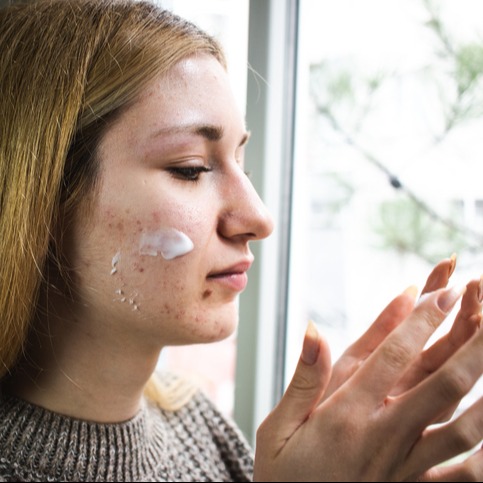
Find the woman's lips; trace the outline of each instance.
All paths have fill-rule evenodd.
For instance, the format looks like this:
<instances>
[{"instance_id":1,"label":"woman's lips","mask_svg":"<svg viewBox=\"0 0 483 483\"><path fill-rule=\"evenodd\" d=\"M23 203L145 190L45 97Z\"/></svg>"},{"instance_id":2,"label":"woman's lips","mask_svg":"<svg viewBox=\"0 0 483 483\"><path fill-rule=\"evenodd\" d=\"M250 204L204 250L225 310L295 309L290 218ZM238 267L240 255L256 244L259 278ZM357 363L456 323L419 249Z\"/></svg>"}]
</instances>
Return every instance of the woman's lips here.
<instances>
[{"instance_id":1,"label":"woman's lips","mask_svg":"<svg viewBox=\"0 0 483 483\"><path fill-rule=\"evenodd\" d=\"M235 291L240 292L245 289L248 282L248 277L246 272L248 271L252 263L251 261L244 261L224 270L213 272L208 275L207 280L211 282L219 283L228 288Z\"/></svg>"},{"instance_id":2,"label":"woman's lips","mask_svg":"<svg viewBox=\"0 0 483 483\"><path fill-rule=\"evenodd\" d=\"M242 272L243 273L229 273L209 276L207 280L221 284L230 289L236 291L240 292L244 290L246 286L248 281L248 277L246 273Z\"/></svg>"}]
</instances>

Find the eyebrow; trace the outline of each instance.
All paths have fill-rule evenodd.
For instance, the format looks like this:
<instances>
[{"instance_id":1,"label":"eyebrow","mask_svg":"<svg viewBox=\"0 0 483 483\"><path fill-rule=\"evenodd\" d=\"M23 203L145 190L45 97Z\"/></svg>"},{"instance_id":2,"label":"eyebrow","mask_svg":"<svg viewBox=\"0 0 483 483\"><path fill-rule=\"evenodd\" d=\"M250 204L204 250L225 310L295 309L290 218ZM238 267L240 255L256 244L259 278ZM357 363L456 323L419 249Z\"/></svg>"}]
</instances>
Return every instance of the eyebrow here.
<instances>
[{"instance_id":1,"label":"eyebrow","mask_svg":"<svg viewBox=\"0 0 483 483\"><path fill-rule=\"evenodd\" d=\"M181 134L186 133L198 136L200 136L206 140L215 142L221 140L225 131L222 126L206 124L188 124L186 125L176 126L163 128L155 132L152 137L169 134ZM239 147L245 145L250 137L251 132L245 132L239 144Z\"/></svg>"}]
</instances>

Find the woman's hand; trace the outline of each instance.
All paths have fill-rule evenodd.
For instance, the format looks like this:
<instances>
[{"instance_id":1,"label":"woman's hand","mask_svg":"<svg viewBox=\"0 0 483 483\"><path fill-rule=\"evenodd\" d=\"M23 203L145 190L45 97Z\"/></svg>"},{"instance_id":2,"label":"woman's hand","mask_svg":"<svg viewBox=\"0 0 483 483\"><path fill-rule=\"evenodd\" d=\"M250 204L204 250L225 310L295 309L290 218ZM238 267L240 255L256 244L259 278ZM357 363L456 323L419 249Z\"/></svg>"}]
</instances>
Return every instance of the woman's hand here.
<instances>
[{"instance_id":1,"label":"woman's hand","mask_svg":"<svg viewBox=\"0 0 483 483\"><path fill-rule=\"evenodd\" d=\"M482 300L483 293L482 280L473 280L466 286L466 290L463 296L461 307L449 332L428 349L420 354L396 386L392 395L397 395L402 393L410 388L415 386L438 369L461 347L477 332L480 327L482 318Z\"/></svg>"},{"instance_id":2,"label":"woman's hand","mask_svg":"<svg viewBox=\"0 0 483 483\"><path fill-rule=\"evenodd\" d=\"M435 468L438 464L475 447L483 438L483 402L479 401L453 422L436 428L428 428L453 409L468 392L483 372L483 330L466 339L461 348L446 351L446 361L437 360L437 344L423 357L423 349L429 338L445 318L461 295L453 290L440 289L423 298L402 323L397 323L375 343L369 354L327 398L326 392L331 384L331 366L328 347L311 326L308 330L301 358L293 379L280 403L258 429L254 479L266 481L413 481L419 478L429 481L470 480L474 477L481 480L483 473L483 458L479 452L458 466ZM423 359L432 361L432 373L417 371ZM480 305L479 296L477 305L467 297L460 313ZM468 291L479 292L471 282ZM450 347L449 342L439 342L444 347Z\"/></svg>"},{"instance_id":3,"label":"woman's hand","mask_svg":"<svg viewBox=\"0 0 483 483\"><path fill-rule=\"evenodd\" d=\"M415 385L433 372L459 348L476 333L480 326L482 317L481 313L483 293L483 281L472 281L467 286L467 290L463 297L461 308L449 333L429 349L421 353L395 388L395 395ZM392 301L385 309L362 337L347 349L341 357L334 365L330 382L322 398L327 398L345 382L372 353L394 328L398 326L410 313L414 307L417 291L416 287L411 287ZM447 286L449 280L455 269L457 257L453 256L438 263L430 274L422 291L421 296Z\"/></svg>"}]
</instances>

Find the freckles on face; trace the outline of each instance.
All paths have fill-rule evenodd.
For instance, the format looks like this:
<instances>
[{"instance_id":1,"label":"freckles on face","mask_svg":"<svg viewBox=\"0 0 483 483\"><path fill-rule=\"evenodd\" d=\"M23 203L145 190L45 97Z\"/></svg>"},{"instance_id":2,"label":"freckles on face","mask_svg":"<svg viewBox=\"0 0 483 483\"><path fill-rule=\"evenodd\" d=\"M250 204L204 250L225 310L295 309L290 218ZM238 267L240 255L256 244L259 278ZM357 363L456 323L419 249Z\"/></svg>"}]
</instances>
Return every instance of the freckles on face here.
<instances>
[{"instance_id":1,"label":"freckles on face","mask_svg":"<svg viewBox=\"0 0 483 483\"><path fill-rule=\"evenodd\" d=\"M108 223L110 240L117 240L120 248L112 255L110 276L116 276L120 268L124 268L124 279L127 274L127 269L135 273L141 274L145 272L145 266L149 266L154 258L160 257L165 261L172 261L188 254L194 249L194 243L188 235L179 229L173 227L168 223L162 223L159 213L153 213L151 217L155 222L149 225L139 219L134 222L127 220L124 222L117 220ZM126 221L129 235L125 233L125 226Z\"/></svg>"},{"instance_id":2,"label":"freckles on face","mask_svg":"<svg viewBox=\"0 0 483 483\"><path fill-rule=\"evenodd\" d=\"M229 89L226 73L216 60L208 56L191 58L178 64L169 74L160 76L144 92L107 130L100 143L98 157L100 165L95 214L78 225L88 224L90 232L82 241L82 259L91 262L91 269L83 274L88 298L92 306L102 307L102 319L119 326L161 338L164 343L197 343L215 340L232 332L238 320L237 294L243 289L252 258L247 242L267 235L259 205L243 174L243 147L249 137Z\"/></svg>"},{"instance_id":3,"label":"freckles on face","mask_svg":"<svg viewBox=\"0 0 483 483\"><path fill-rule=\"evenodd\" d=\"M162 332L163 338L170 343L186 342L188 333L191 341L211 341L226 337L232 333L238 320L236 299L218 305L223 307L217 309L217 316L213 318L213 306L217 306L216 297L212 298L212 291L206 287L205 281L207 270L206 266L207 248L210 244L212 231L207 229L207 221L202 219L203 211L189 210L182 210L178 208L172 211L160 210L152 212L144 219L126 219L121 223L117 220L111 223L109 238L118 242L109 255L109 275L113 293L112 301L116 307L127 315L132 313L141 322L157 328L158 334ZM183 341L178 334L183 334Z\"/></svg>"},{"instance_id":4,"label":"freckles on face","mask_svg":"<svg viewBox=\"0 0 483 483\"><path fill-rule=\"evenodd\" d=\"M200 262L199 250L195 250L195 244L193 239L197 240L198 247L202 245L199 223L193 222L193 214L187 216L190 211L167 205L164 210L158 210L142 214L135 210L137 216L133 216L124 209L125 216L114 215L112 210L106 210L107 225L108 229L106 238L110 240L109 265L110 284L114 287L116 301L124 303L138 311L141 307L141 300L150 301L151 306L168 295L173 300L173 293L180 294L190 288L190 280L194 281L201 277L196 272Z\"/></svg>"}]
</instances>

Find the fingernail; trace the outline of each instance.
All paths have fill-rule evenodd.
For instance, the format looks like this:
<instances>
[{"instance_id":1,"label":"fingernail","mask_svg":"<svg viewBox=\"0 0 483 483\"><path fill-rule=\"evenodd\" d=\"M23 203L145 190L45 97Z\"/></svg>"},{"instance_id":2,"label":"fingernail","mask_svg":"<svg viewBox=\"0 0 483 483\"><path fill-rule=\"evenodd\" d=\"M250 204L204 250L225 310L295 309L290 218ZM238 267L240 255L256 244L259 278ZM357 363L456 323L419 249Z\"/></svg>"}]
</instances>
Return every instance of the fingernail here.
<instances>
[{"instance_id":1,"label":"fingernail","mask_svg":"<svg viewBox=\"0 0 483 483\"><path fill-rule=\"evenodd\" d=\"M466 290L466 287L459 289L451 288L444 291L439 295L437 300L437 304L441 311L445 313L449 313L452 309L458 300L459 300Z\"/></svg>"},{"instance_id":2,"label":"fingernail","mask_svg":"<svg viewBox=\"0 0 483 483\"><path fill-rule=\"evenodd\" d=\"M483 303L483 274L480 278L478 293L478 301L481 303Z\"/></svg>"},{"instance_id":3,"label":"fingernail","mask_svg":"<svg viewBox=\"0 0 483 483\"><path fill-rule=\"evenodd\" d=\"M415 285L408 287L403 293L409 296L415 300L416 300L419 290Z\"/></svg>"},{"instance_id":4,"label":"fingernail","mask_svg":"<svg viewBox=\"0 0 483 483\"><path fill-rule=\"evenodd\" d=\"M312 321L309 321L306 331L304 339L302 352L301 357L305 364L310 366L314 364L317 360L320 352L319 335L317 329L315 325Z\"/></svg>"},{"instance_id":5,"label":"fingernail","mask_svg":"<svg viewBox=\"0 0 483 483\"><path fill-rule=\"evenodd\" d=\"M451 277L455 270L457 261L457 254L455 253L453 253L450 258L450 264L449 273L448 277Z\"/></svg>"}]
</instances>

